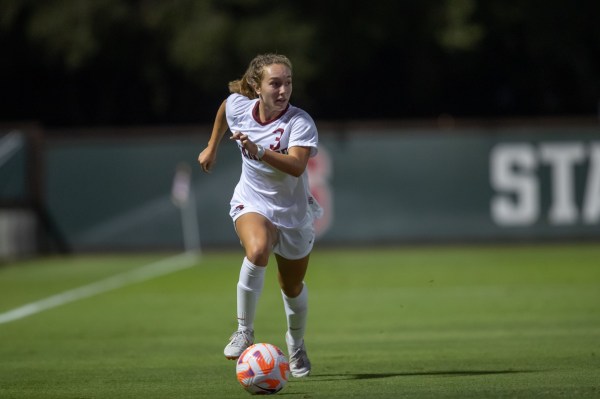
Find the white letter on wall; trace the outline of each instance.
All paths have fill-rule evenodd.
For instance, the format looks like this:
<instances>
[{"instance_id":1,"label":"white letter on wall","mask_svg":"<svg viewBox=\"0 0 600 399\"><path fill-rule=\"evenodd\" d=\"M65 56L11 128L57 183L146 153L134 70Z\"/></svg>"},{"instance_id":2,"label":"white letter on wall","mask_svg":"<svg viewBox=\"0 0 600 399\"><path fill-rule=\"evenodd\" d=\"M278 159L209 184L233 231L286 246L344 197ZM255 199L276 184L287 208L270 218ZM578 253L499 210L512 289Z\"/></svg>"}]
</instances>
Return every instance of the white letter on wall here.
<instances>
[{"instance_id":1,"label":"white letter on wall","mask_svg":"<svg viewBox=\"0 0 600 399\"><path fill-rule=\"evenodd\" d=\"M500 144L492 149L490 160L491 186L499 193L492 199L491 206L492 219L499 225L514 226L526 226L534 223L539 216L539 184L535 173L537 165L534 148L528 144Z\"/></svg>"},{"instance_id":2,"label":"white letter on wall","mask_svg":"<svg viewBox=\"0 0 600 399\"><path fill-rule=\"evenodd\" d=\"M584 199L583 206L583 221L587 224L594 224L600 222L600 142L595 142L591 144L590 153L590 159L588 171L588 175Z\"/></svg>"},{"instance_id":3,"label":"white letter on wall","mask_svg":"<svg viewBox=\"0 0 600 399\"><path fill-rule=\"evenodd\" d=\"M551 206L549 212L549 219L552 224L572 224L576 223L578 215L578 211L575 200L574 167L576 163L581 163L584 159L585 155L584 148L582 143L547 143L541 145L540 151L541 159L551 165L551 179L552 191Z\"/></svg>"}]
</instances>

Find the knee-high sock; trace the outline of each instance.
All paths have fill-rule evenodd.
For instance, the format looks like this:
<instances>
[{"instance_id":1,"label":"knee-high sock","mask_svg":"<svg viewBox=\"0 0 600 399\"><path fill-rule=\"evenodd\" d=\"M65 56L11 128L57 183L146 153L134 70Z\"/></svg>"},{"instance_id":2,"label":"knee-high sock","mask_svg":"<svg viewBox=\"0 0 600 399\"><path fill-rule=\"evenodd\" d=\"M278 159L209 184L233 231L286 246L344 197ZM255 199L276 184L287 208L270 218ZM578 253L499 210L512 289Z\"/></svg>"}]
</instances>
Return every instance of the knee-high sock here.
<instances>
[{"instance_id":1,"label":"knee-high sock","mask_svg":"<svg viewBox=\"0 0 600 399\"><path fill-rule=\"evenodd\" d=\"M266 267L257 266L252 263L246 258L244 258L240 272L239 280L237 286L237 308L238 330L254 330L254 321L258 300L262 292Z\"/></svg>"},{"instance_id":2,"label":"knee-high sock","mask_svg":"<svg viewBox=\"0 0 600 399\"><path fill-rule=\"evenodd\" d=\"M302 344L305 332L308 309L308 289L305 283L301 292L297 297L293 298L288 297L282 292L283 301L288 325L288 337L289 343L296 348Z\"/></svg>"}]
</instances>

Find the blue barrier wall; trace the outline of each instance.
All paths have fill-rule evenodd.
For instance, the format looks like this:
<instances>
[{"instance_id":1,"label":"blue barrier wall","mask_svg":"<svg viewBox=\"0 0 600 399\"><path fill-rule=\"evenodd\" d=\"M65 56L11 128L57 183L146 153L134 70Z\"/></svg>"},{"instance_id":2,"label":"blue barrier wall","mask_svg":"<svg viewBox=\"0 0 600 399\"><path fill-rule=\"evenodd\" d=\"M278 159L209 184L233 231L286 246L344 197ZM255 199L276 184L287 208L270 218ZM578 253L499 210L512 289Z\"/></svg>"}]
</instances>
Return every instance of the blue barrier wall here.
<instances>
[{"instance_id":1,"label":"blue barrier wall","mask_svg":"<svg viewBox=\"0 0 600 399\"><path fill-rule=\"evenodd\" d=\"M320 244L387 244L428 241L477 241L600 238L600 127L519 127L454 129L450 130L393 128L383 129L349 128L342 131L324 128L320 130L321 155L310 163L313 192L327 210L327 218L319 222ZM239 246L228 213L228 203L240 171L239 153L233 143L223 139L216 169L210 174L202 174L195 160L209 137L201 132L177 135L166 133L124 139L111 135L80 139L72 136L48 140L46 148L46 196L50 213L75 250L175 248L183 245L181 211L171 199L173 179L177 166L184 162L191 164L192 190L202 246Z\"/></svg>"}]
</instances>

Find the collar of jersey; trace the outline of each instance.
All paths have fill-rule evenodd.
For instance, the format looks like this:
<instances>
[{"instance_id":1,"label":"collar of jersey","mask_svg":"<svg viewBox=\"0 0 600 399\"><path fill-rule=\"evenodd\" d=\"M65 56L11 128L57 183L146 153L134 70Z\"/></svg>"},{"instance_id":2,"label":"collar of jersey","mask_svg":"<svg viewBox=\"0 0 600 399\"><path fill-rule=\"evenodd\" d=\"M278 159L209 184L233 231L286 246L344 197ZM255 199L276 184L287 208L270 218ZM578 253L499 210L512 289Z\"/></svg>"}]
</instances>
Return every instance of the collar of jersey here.
<instances>
[{"instance_id":1,"label":"collar of jersey","mask_svg":"<svg viewBox=\"0 0 600 399\"><path fill-rule=\"evenodd\" d=\"M263 126L267 125L274 121L278 119L284 114L286 113L289 108L290 104L288 103L285 109L273 118L263 122L263 121L260 120L259 111L259 102L261 101L257 101L253 109L252 113L254 120L258 123Z\"/></svg>"}]
</instances>

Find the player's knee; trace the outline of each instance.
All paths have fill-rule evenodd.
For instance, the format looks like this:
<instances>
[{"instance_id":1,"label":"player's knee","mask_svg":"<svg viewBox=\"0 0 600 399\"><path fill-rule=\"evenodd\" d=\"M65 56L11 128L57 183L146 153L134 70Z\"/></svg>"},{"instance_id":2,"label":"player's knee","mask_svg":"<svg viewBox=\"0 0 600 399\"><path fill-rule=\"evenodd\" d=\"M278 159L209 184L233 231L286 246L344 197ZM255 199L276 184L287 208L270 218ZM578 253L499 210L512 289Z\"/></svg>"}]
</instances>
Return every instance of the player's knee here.
<instances>
[{"instance_id":1,"label":"player's knee","mask_svg":"<svg viewBox=\"0 0 600 399\"><path fill-rule=\"evenodd\" d=\"M297 282L289 283L291 282L280 281L280 287L283 292L286 296L290 298L294 298L298 297L301 293L303 289L304 285L302 282Z\"/></svg>"},{"instance_id":2,"label":"player's knee","mask_svg":"<svg viewBox=\"0 0 600 399\"><path fill-rule=\"evenodd\" d=\"M249 261L255 265L260 266L266 266L268 262L270 254L269 248L265 245L255 245L248 248L246 248L246 257Z\"/></svg>"}]
</instances>

